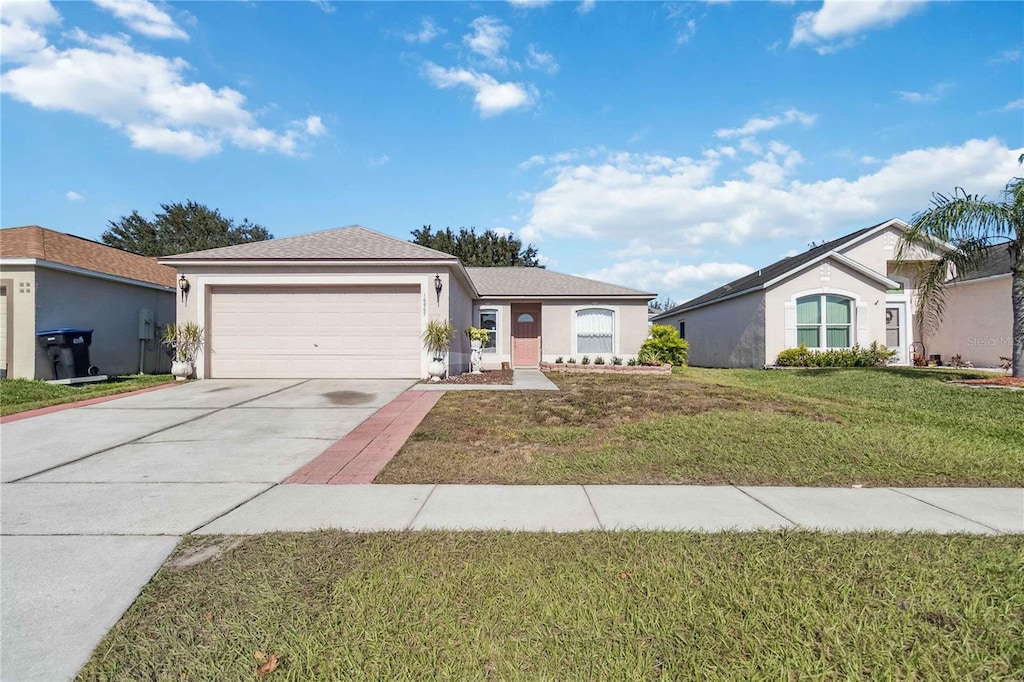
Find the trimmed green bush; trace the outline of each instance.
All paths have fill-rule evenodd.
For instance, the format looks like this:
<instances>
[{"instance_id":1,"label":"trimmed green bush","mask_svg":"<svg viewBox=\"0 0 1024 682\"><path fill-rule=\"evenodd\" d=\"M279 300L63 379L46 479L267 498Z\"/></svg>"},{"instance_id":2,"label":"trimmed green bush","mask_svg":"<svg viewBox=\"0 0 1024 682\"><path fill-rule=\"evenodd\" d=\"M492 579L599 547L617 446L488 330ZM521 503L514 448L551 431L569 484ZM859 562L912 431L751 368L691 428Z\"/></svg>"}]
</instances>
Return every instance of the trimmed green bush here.
<instances>
[{"instance_id":1,"label":"trimmed green bush","mask_svg":"<svg viewBox=\"0 0 1024 682\"><path fill-rule=\"evenodd\" d=\"M687 340L679 338L679 333L675 326L654 324L650 329L648 338L641 347L638 356L640 363L646 365L658 365L669 363L675 366L686 366L689 346Z\"/></svg>"},{"instance_id":2,"label":"trimmed green bush","mask_svg":"<svg viewBox=\"0 0 1024 682\"><path fill-rule=\"evenodd\" d=\"M782 367L884 367L891 363L898 353L883 346L874 341L869 347L864 348L856 344L851 348L842 348L828 349L823 351L809 350L805 345L781 351L776 360L776 365Z\"/></svg>"}]
</instances>

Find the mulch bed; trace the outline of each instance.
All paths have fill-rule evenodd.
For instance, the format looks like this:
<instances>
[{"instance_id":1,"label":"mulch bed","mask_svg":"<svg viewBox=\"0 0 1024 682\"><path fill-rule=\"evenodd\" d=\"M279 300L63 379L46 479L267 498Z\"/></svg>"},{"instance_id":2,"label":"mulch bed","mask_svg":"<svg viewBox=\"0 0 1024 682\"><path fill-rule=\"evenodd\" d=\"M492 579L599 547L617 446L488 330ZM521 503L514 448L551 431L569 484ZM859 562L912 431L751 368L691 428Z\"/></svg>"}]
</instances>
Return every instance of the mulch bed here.
<instances>
[{"instance_id":1,"label":"mulch bed","mask_svg":"<svg viewBox=\"0 0 1024 682\"><path fill-rule=\"evenodd\" d=\"M964 379L951 383L956 383L977 386L993 386L1016 387L1024 388L1024 377L1001 376L1003 377L998 377L979 379Z\"/></svg>"},{"instance_id":2,"label":"mulch bed","mask_svg":"<svg viewBox=\"0 0 1024 682\"><path fill-rule=\"evenodd\" d=\"M486 370L479 374L475 374L468 372L459 375L451 376L438 383L445 384L483 384L512 385L513 371L509 369L507 370Z\"/></svg>"}]
</instances>

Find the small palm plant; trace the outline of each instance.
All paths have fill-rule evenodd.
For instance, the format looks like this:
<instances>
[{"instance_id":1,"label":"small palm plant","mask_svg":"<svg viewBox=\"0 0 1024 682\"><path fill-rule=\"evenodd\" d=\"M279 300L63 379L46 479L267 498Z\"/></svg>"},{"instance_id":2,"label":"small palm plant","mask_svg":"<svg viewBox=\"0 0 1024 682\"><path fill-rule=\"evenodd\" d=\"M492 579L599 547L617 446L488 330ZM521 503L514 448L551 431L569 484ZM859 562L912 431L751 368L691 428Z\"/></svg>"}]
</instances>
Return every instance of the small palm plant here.
<instances>
[{"instance_id":1,"label":"small palm plant","mask_svg":"<svg viewBox=\"0 0 1024 682\"><path fill-rule=\"evenodd\" d=\"M203 340L203 329L194 322L188 322L181 324L170 324L166 325L162 342L173 354L172 359L176 362L194 363Z\"/></svg>"},{"instance_id":2,"label":"small palm plant","mask_svg":"<svg viewBox=\"0 0 1024 682\"><path fill-rule=\"evenodd\" d=\"M444 355L448 350L455 333L455 326L448 320L443 321L431 320L428 323L422 338L426 349L432 354L434 360L443 360Z\"/></svg>"}]
</instances>

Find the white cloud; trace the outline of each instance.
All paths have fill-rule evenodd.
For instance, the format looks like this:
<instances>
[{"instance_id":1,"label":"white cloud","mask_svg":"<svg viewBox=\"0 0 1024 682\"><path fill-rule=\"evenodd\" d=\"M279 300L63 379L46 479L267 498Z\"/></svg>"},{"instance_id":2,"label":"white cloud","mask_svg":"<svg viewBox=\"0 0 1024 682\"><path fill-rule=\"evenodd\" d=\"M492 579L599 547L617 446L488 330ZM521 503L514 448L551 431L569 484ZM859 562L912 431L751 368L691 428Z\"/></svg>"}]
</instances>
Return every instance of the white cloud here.
<instances>
[{"instance_id":1,"label":"white cloud","mask_svg":"<svg viewBox=\"0 0 1024 682\"><path fill-rule=\"evenodd\" d=\"M152 38L160 38L188 40L188 34L176 24L173 18L166 12L148 0L92 0L96 5L111 13L133 31Z\"/></svg>"},{"instance_id":2,"label":"white cloud","mask_svg":"<svg viewBox=\"0 0 1024 682\"><path fill-rule=\"evenodd\" d=\"M550 4L553 0L508 0L508 3L514 7L524 9L532 9L542 7Z\"/></svg>"},{"instance_id":3,"label":"white cloud","mask_svg":"<svg viewBox=\"0 0 1024 682\"><path fill-rule=\"evenodd\" d=\"M387 154L382 154L381 156L374 158L370 159L366 165L370 168L379 168L389 163L390 159Z\"/></svg>"},{"instance_id":4,"label":"white cloud","mask_svg":"<svg viewBox=\"0 0 1024 682\"><path fill-rule=\"evenodd\" d=\"M770 130L786 124L799 123L805 126L810 126L816 121L817 115L807 114L795 108L791 108L780 115L763 118L751 118L742 127L729 129L720 129L715 131L715 135L720 138L749 137L761 132Z\"/></svg>"},{"instance_id":5,"label":"white cloud","mask_svg":"<svg viewBox=\"0 0 1024 682\"><path fill-rule=\"evenodd\" d=\"M1024 98L1009 102L998 110L1001 112L1007 112L1016 111L1024 109Z\"/></svg>"},{"instance_id":6,"label":"white cloud","mask_svg":"<svg viewBox=\"0 0 1024 682\"><path fill-rule=\"evenodd\" d=\"M63 49L22 39L15 53L5 60L5 69L0 76L0 90L7 95L39 109L72 112L92 117L125 134L135 147L194 159L217 152L226 143L242 148L294 155L305 138L321 134L325 130L318 116L294 123L282 133L260 126L246 106L246 97L230 87L215 89L205 83L187 81L184 74L192 67L183 59L142 52L132 47L127 36L91 36L76 28L65 35L79 45ZM57 21L39 10L31 20L22 12L9 15L5 4L4 26L18 24L43 36L42 28Z\"/></svg>"},{"instance_id":7,"label":"white cloud","mask_svg":"<svg viewBox=\"0 0 1024 682\"><path fill-rule=\"evenodd\" d=\"M924 0L825 0L820 10L801 13L796 19L789 47L805 44L811 46L821 54L827 54L853 45L862 33L873 28L891 26L923 6Z\"/></svg>"},{"instance_id":8,"label":"white cloud","mask_svg":"<svg viewBox=\"0 0 1024 682\"><path fill-rule=\"evenodd\" d=\"M696 20L690 19L677 31L676 40L676 44L680 45L688 43L691 38L696 34Z\"/></svg>"},{"instance_id":9,"label":"white cloud","mask_svg":"<svg viewBox=\"0 0 1024 682\"><path fill-rule=\"evenodd\" d=\"M552 75L558 72L560 67L553 55L539 50L531 43L528 47L528 53L526 63L529 68L537 70L542 70Z\"/></svg>"},{"instance_id":10,"label":"white cloud","mask_svg":"<svg viewBox=\"0 0 1024 682\"><path fill-rule=\"evenodd\" d=\"M332 14L336 11L336 7L332 3L327 0L309 0L318 6L323 12L328 14Z\"/></svg>"},{"instance_id":11,"label":"white cloud","mask_svg":"<svg viewBox=\"0 0 1024 682\"><path fill-rule=\"evenodd\" d=\"M532 194L528 220L519 232L525 241L537 241L546 237L621 240L625 233L639 245L673 247L680 256L693 247L734 245L787 236L828 235L894 216L906 217L927 206L932 192L963 186L969 191L992 195L999 193L1009 178L1020 172L1016 160L1023 150L1010 150L998 138L969 140L960 145L913 150L887 158L878 168L852 179L838 177L807 181L792 178L799 160L792 150L778 146L748 166L745 176L721 172L722 155L707 152L699 158L610 153L601 161L563 166L553 175L548 187Z\"/></svg>"},{"instance_id":12,"label":"white cloud","mask_svg":"<svg viewBox=\"0 0 1024 682\"><path fill-rule=\"evenodd\" d=\"M739 263L706 262L694 265L673 261L652 260L647 258L635 258L615 263L609 267L587 273L583 276L661 294L668 293L676 297L685 292L687 299L702 291L712 289L724 283L748 274L754 270L750 266Z\"/></svg>"},{"instance_id":13,"label":"white cloud","mask_svg":"<svg viewBox=\"0 0 1024 682\"><path fill-rule=\"evenodd\" d=\"M326 125L325 127L320 116L310 116L301 123L302 126L309 135L314 136L319 136L324 135L327 131Z\"/></svg>"},{"instance_id":14,"label":"white cloud","mask_svg":"<svg viewBox=\"0 0 1024 682\"><path fill-rule=\"evenodd\" d=\"M427 17L422 20L420 31L415 32L405 33L401 36L408 42L425 44L430 42L438 36L446 32L445 30L438 27L431 18Z\"/></svg>"},{"instance_id":15,"label":"white cloud","mask_svg":"<svg viewBox=\"0 0 1024 682\"><path fill-rule=\"evenodd\" d=\"M512 109L528 107L535 102L537 95L536 89L529 84L510 82L499 82L491 75L464 68L445 68L430 62L424 64L423 74L432 84L441 89L466 86L475 92L474 102L482 117L491 117Z\"/></svg>"},{"instance_id":16,"label":"white cloud","mask_svg":"<svg viewBox=\"0 0 1024 682\"><path fill-rule=\"evenodd\" d=\"M48 45L44 30L48 25L60 23L60 15L48 1L32 2L5 2L0 17L0 56L8 59L19 60L44 49Z\"/></svg>"},{"instance_id":17,"label":"white cloud","mask_svg":"<svg viewBox=\"0 0 1024 682\"><path fill-rule=\"evenodd\" d=\"M484 58L489 66L501 68L507 67L509 61L501 54L508 46L508 37L512 30L496 18L488 16L481 16L471 22L472 32L463 36L463 41L470 50Z\"/></svg>"},{"instance_id":18,"label":"white cloud","mask_svg":"<svg viewBox=\"0 0 1024 682\"><path fill-rule=\"evenodd\" d=\"M954 83L948 82L942 82L933 86L926 91L921 92L915 91L895 91L901 101L912 104L931 103L937 101L948 91L954 87Z\"/></svg>"},{"instance_id":19,"label":"white cloud","mask_svg":"<svg viewBox=\"0 0 1024 682\"><path fill-rule=\"evenodd\" d=\"M68 191L65 195L68 200L73 201L81 201L85 199L84 195L74 191Z\"/></svg>"},{"instance_id":20,"label":"white cloud","mask_svg":"<svg viewBox=\"0 0 1024 682\"><path fill-rule=\"evenodd\" d=\"M989 60L990 64L1012 63L1020 60L1022 55L1022 50L1019 48L1009 49L1003 50Z\"/></svg>"},{"instance_id":21,"label":"white cloud","mask_svg":"<svg viewBox=\"0 0 1024 682\"><path fill-rule=\"evenodd\" d=\"M575 11L583 15L589 14L596 6L596 0L582 0L577 6Z\"/></svg>"}]
</instances>

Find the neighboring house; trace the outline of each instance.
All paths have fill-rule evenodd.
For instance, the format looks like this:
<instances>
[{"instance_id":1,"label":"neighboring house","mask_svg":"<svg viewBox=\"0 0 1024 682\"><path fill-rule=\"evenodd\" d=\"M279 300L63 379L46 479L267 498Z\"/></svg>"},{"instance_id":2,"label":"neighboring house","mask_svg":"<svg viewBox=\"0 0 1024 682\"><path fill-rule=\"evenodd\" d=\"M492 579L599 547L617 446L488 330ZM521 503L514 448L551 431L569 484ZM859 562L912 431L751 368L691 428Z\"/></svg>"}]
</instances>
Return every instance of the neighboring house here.
<instances>
[{"instance_id":1,"label":"neighboring house","mask_svg":"<svg viewBox=\"0 0 1024 682\"><path fill-rule=\"evenodd\" d=\"M428 360L421 338L428 320L450 320L458 331L448 357L449 372L456 373L469 369L470 344L462 331L471 326L493 330L492 339L484 349L484 368L498 368L504 361L515 367L533 367L561 356L634 357L647 334L647 303L653 294L537 268L509 267L467 268L454 256L356 226L166 257L159 262L176 267L188 284L188 295L178 301L177 321L194 321L205 327L206 343L195 370L200 378L326 377L425 378Z\"/></svg>"},{"instance_id":2,"label":"neighboring house","mask_svg":"<svg viewBox=\"0 0 1024 682\"><path fill-rule=\"evenodd\" d=\"M762 367L773 364L779 352L803 344L812 349L843 348L858 344L865 346L874 341L897 350L895 364L911 364L914 350L935 354L961 353L969 360L968 348L944 341L933 343L915 328L916 274L920 268L936 258L946 246L936 241L933 248L914 247L900 263L895 262L902 234L910 226L898 219L892 219L812 248L803 253L779 261L660 314L654 320L659 323L675 325L689 342L689 363L698 366L723 367ZM1004 301L986 299L978 303L978 315L1009 331L1009 318L1002 315ZM965 322L947 314L947 324L963 329ZM960 292L950 291L950 298L958 298Z\"/></svg>"},{"instance_id":3,"label":"neighboring house","mask_svg":"<svg viewBox=\"0 0 1024 682\"><path fill-rule=\"evenodd\" d=\"M928 333L926 339L927 354L941 354L944 362L954 355L960 355L976 367L1000 368L1001 358L1012 356L1012 305L1011 294L1012 260L1006 245L998 245L990 248L984 262L974 271L960 276L948 283L942 320L935 330Z\"/></svg>"},{"instance_id":4,"label":"neighboring house","mask_svg":"<svg viewBox=\"0 0 1024 682\"><path fill-rule=\"evenodd\" d=\"M101 372L112 375L140 372L140 358L146 372L167 371L170 363L157 340L140 343L140 317L150 318L153 335L159 338L159 326L174 321L175 271L153 259L137 255L85 239L35 226L0 229L0 368L9 377L53 379L53 372L47 355L37 342L36 333L57 328L85 328L94 330L89 359Z\"/></svg>"}]
</instances>

